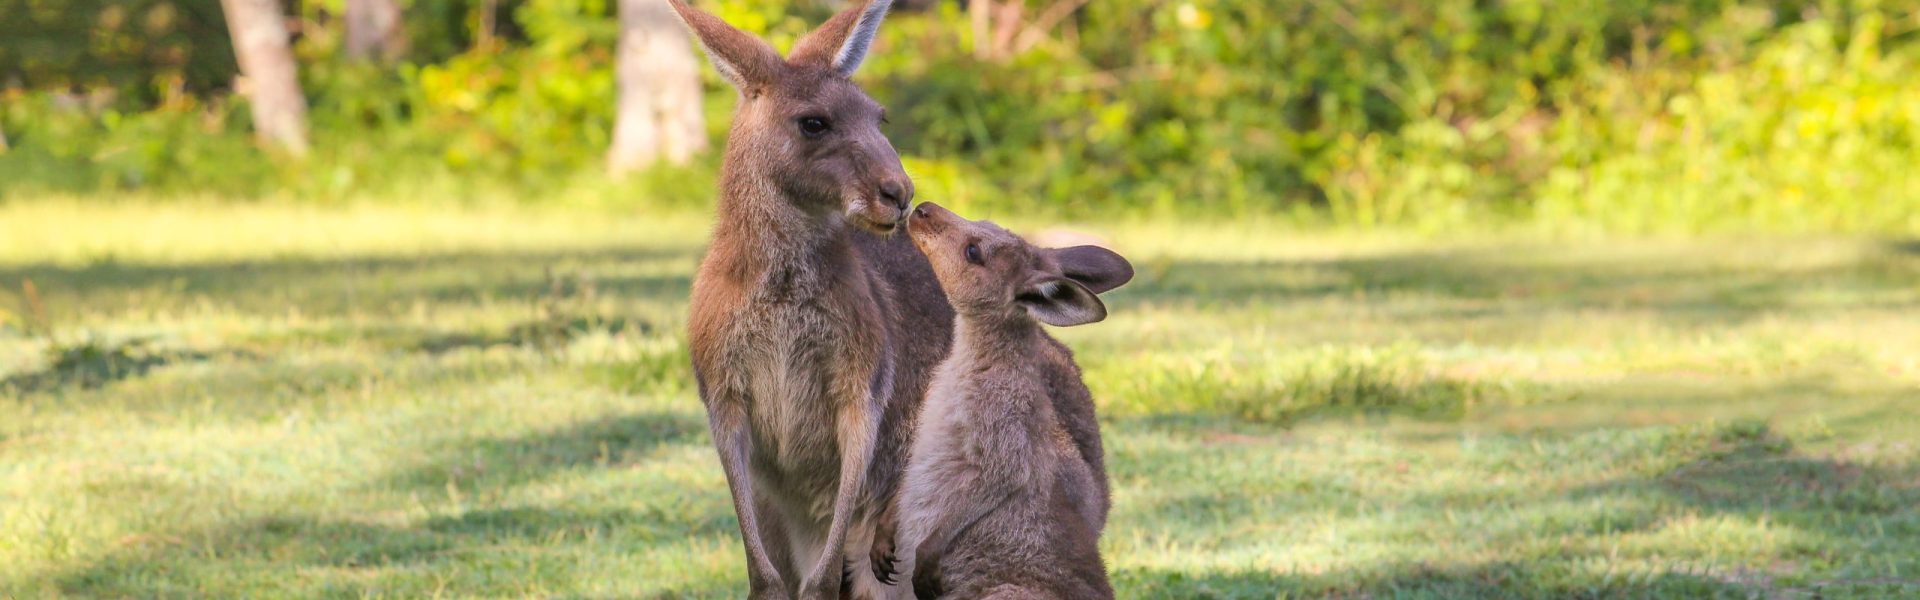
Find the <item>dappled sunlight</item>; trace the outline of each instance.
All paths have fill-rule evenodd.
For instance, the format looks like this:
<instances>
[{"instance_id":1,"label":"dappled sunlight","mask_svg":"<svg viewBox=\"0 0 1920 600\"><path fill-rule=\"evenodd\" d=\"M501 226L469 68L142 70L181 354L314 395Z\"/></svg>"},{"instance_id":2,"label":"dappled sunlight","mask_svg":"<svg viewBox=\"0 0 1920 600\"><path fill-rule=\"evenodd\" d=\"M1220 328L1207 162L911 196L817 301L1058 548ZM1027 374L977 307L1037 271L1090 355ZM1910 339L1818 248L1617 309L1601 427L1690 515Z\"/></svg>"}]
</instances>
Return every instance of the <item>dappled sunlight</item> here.
<instances>
[{"instance_id":1,"label":"dappled sunlight","mask_svg":"<svg viewBox=\"0 0 1920 600\"><path fill-rule=\"evenodd\" d=\"M1074 348L1102 411L1116 504L1104 543L1116 584L1130 597L1416 594L1620 595L1808 590L1920 572L1900 541L1920 534L1920 449L1912 445L1920 326L1910 321L1920 257L1879 244L1820 241L1541 244L1519 238L1450 245L1295 239L1228 251L1181 251L1178 226L1133 227L1151 233L1136 281L1110 295L1107 323L1055 331ZM509 589L533 595L727 597L742 587L735 523L691 378L683 330L698 242L602 232L564 241L564 226L536 223L525 244L409 248L307 237L266 255L212 244L190 253L73 262L64 248L0 259L0 453L0 590L20 594L275 595L293 587L353 594L487 594ZM19 282L31 279L44 311L32 312Z\"/></svg>"}]
</instances>

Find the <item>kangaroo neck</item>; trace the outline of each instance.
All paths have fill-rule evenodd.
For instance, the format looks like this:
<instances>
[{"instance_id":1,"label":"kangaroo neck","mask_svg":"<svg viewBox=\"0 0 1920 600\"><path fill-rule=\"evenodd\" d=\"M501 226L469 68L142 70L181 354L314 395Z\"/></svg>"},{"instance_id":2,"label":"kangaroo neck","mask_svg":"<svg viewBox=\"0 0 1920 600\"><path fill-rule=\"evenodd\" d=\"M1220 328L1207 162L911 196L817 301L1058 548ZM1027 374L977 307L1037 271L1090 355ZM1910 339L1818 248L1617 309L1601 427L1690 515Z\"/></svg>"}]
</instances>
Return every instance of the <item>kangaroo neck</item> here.
<instances>
[{"instance_id":1,"label":"kangaroo neck","mask_svg":"<svg viewBox=\"0 0 1920 600\"><path fill-rule=\"evenodd\" d=\"M1029 360L1033 354L1030 350L1044 332L1036 322L1024 315L956 315L954 354L964 354L966 358L978 364L996 364L1007 360L1018 361Z\"/></svg>"},{"instance_id":2,"label":"kangaroo neck","mask_svg":"<svg viewBox=\"0 0 1920 600\"><path fill-rule=\"evenodd\" d=\"M806 211L770 178L749 168L741 168L734 156L729 156L722 173L714 246L730 249L730 271L743 279L760 280L763 286L783 282L789 285L850 269L854 262L850 238L851 228L840 214Z\"/></svg>"}]
</instances>

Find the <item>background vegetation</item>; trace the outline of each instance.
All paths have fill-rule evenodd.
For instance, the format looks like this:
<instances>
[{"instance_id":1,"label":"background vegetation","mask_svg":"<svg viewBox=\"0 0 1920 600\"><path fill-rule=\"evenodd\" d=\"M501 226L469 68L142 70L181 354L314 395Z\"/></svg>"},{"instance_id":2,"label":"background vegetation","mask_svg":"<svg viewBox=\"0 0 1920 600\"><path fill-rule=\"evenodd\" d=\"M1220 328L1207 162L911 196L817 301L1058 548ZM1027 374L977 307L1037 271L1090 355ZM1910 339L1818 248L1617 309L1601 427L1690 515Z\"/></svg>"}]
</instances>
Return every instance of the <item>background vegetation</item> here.
<instances>
[{"instance_id":1,"label":"background vegetation","mask_svg":"<svg viewBox=\"0 0 1920 600\"><path fill-rule=\"evenodd\" d=\"M1920 3L1904 0L1512 0L1233 2L1218 0L1108 0L1090 3L1019 50L985 60L958 5L918 1L888 22L880 51L860 79L898 114L890 132L928 198L972 206L1065 214L1286 215L1309 222L1439 229L1517 220L1562 229L1640 231L1712 229L1893 232L1920 229L1920 185L1909 166L1920 160ZM612 3L606 0L412 0L406 4L412 49L397 68L341 61L338 0L299 1L296 48L312 113L315 154L302 162L265 157L248 142L242 101L227 93L234 67L214 0L83 1L3 0L0 69L7 90L0 122L14 148L0 157L0 196L9 199L46 191L290 197L302 201L495 196L524 203L587 202L627 206L701 206L709 199L714 160L609 182L599 171L614 107ZM783 46L836 7L827 3L721 0L704 5ZM709 128L720 137L732 95L708 72Z\"/></svg>"},{"instance_id":2,"label":"background vegetation","mask_svg":"<svg viewBox=\"0 0 1920 600\"><path fill-rule=\"evenodd\" d=\"M1056 332L1075 349L1099 406L1116 496L1102 545L1123 598L1423 597L1910 597L1920 586L1920 147L1920 0L1095 0L1034 35L978 44L969 15L950 2L904 0L860 80L892 108L891 135L924 197L1029 233L1074 222L1068 235L1103 237L1137 264L1138 279L1110 295L1108 322ZM727 598L744 589L734 521L686 364L685 301L710 218L715 157L613 178L602 169L615 112L614 0L403 0L410 45L398 63L342 60L341 0L289 3L312 144L304 159L257 146L218 0L0 0L0 506L0 598L419 597ZM822 1L702 0L704 6L783 45L836 8ZM734 99L709 71L704 106L717 145ZM1033 1L1028 17L1078 0Z\"/></svg>"}]
</instances>

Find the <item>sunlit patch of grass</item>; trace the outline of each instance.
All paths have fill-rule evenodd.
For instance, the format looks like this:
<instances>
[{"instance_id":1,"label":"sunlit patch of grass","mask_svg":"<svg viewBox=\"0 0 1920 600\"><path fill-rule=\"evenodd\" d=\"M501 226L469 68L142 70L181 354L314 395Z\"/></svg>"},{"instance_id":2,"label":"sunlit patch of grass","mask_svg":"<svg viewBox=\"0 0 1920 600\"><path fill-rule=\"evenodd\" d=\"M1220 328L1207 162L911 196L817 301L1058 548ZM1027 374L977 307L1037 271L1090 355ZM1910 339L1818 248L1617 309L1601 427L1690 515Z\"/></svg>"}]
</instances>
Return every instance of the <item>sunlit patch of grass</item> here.
<instances>
[{"instance_id":1,"label":"sunlit patch of grass","mask_svg":"<svg viewBox=\"0 0 1920 600\"><path fill-rule=\"evenodd\" d=\"M1103 546L1121 596L1130 598L1443 597L1901 596L1920 569L1920 419L1911 404L1920 385L1919 255L1876 240L1563 241L1273 235L1256 224L1115 223L1102 228L1141 269L1134 282L1105 296L1113 315L1101 324L1055 330L1076 352L1101 410L1116 504ZM735 523L686 363L685 303L705 221L672 217L581 217L521 209L137 205L128 209L81 201L0 205L0 379L37 382L0 388L0 597L522 596L728 598L744 590ZM31 279L42 311L31 308L20 281Z\"/></svg>"},{"instance_id":2,"label":"sunlit patch of grass","mask_svg":"<svg viewBox=\"0 0 1920 600\"><path fill-rule=\"evenodd\" d=\"M1542 388L1495 374L1449 374L1412 344L1403 343L1380 348L1324 346L1291 351L1271 349L1239 352L1223 347L1210 352L1168 355L1147 351L1087 365L1089 378L1101 385L1098 396L1103 410L1113 415L1142 415L1195 412L1219 414L1250 422L1284 424L1314 415L1405 415L1424 418L1460 419L1476 408L1536 401L1553 395Z\"/></svg>"}]
</instances>

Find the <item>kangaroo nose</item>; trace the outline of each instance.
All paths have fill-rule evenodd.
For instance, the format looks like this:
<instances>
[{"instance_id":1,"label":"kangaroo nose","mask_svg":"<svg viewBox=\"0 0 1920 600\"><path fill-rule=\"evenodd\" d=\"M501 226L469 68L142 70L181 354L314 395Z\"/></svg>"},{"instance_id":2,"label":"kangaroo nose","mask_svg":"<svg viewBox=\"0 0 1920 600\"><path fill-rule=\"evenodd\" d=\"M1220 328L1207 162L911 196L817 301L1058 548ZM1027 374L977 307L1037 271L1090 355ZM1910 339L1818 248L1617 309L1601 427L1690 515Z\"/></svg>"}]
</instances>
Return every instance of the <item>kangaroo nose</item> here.
<instances>
[{"instance_id":1,"label":"kangaroo nose","mask_svg":"<svg viewBox=\"0 0 1920 600\"><path fill-rule=\"evenodd\" d=\"M879 190L880 194L889 204L903 210L907 208L912 195L910 184L904 184L897 180L890 180L882 183Z\"/></svg>"}]
</instances>

